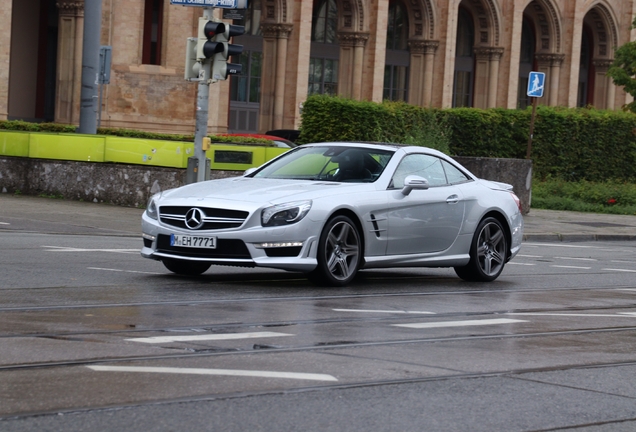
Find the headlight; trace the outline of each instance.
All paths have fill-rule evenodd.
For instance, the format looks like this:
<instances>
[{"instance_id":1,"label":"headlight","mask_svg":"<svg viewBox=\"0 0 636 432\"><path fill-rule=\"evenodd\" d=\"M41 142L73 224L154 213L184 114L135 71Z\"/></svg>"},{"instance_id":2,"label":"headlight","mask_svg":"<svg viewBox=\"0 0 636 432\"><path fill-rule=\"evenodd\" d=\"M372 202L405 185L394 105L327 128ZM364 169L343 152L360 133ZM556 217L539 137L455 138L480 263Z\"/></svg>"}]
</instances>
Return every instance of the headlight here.
<instances>
[{"instance_id":1,"label":"headlight","mask_svg":"<svg viewBox=\"0 0 636 432\"><path fill-rule=\"evenodd\" d=\"M157 195L154 195L154 196L150 198L146 208L146 215L151 218L157 220L158 220L158 212L156 204L156 199Z\"/></svg>"},{"instance_id":2,"label":"headlight","mask_svg":"<svg viewBox=\"0 0 636 432\"><path fill-rule=\"evenodd\" d=\"M310 201L303 201L299 202L295 202L282 204L269 207L262 210L261 217L261 222L263 227L272 226L278 226L292 224L297 222L303 219L311 208L312 202Z\"/></svg>"}]
</instances>

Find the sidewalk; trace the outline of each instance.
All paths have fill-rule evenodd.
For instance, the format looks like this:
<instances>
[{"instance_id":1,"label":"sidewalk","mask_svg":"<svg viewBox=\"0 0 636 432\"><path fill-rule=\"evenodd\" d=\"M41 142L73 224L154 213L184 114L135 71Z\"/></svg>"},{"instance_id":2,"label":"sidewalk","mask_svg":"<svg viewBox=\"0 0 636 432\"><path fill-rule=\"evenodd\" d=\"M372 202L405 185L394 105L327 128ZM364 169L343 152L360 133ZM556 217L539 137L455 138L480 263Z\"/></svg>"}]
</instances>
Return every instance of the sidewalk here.
<instances>
[{"instance_id":1,"label":"sidewalk","mask_svg":"<svg viewBox=\"0 0 636 432\"><path fill-rule=\"evenodd\" d=\"M143 209L57 199L0 194L0 230L36 231L53 233L134 236L141 236L141 217ZM524 218L525 224L524 239L531 242L578 241L602 241L631 240L636 241L636 216L607 215L533 209Z\"/></svg>"}]
</instances>

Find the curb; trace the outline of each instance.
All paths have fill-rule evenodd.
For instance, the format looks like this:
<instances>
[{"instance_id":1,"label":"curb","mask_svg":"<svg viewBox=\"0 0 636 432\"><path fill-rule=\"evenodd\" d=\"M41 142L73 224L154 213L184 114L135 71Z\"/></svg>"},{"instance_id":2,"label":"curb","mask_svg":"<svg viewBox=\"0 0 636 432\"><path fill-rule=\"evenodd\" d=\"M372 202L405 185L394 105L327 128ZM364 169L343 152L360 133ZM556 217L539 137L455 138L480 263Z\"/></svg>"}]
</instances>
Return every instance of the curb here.
<instances>
[{"instance_id":1,"label":"curb","mask_svg":"<svg viewBox=\"0 0 636 432\"><path fill-rule=\"evenodd\" d=\"M622 234L565 234L556 233L552 234L523 234L523 242L578 242L601 241L636 241L636 235Z\"/></svg>"}]
</instances>

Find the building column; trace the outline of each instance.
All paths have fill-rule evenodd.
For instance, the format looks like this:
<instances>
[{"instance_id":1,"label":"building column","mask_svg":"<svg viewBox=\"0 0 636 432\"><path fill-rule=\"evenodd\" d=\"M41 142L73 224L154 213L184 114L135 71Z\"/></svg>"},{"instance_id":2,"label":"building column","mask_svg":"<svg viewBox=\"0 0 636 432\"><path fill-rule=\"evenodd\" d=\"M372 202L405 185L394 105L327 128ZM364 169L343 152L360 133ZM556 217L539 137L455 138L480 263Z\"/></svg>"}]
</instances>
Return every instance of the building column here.
<instances>
[{"instance_id":1,"label":"building column","mask_svg":"<svg viewBox=\"0 0 636 432\"><path fill-rule=\"evenodd\" d=\"M561 64L564 62L565 54L547 53L545 54L536 54L535 57L537 61L539 71L546 73L546 79L544 85L544 96L548 102L547 105L552 106L557 106L559 93L560 77Z\"/></svg>"},{"instance_id":2,"label":"building column","mask_svg":"<svg viewBox=\"0 0 636 432\"><path fill-rule=\"evenodd\" d=\"M84 1L61 0L56 4L59 9L59 19L58 42L56 94L55 123L72 124L79 124L82 56L83 41Z\"/></svg>"},{"instance_id":3,"label":"building column","mask_svg":"<svg viewBox=\"0 0 636 432\"><path fill-rule=\"evenodd\" d=\"M433 78L433 70L435 53L439 45L439 41L429 40L410 40L408 44L410 52L409 73L409 100L411 104L425 107L429 107L432 102Z\"/></svg>"},{"instance_id":4,"label":"building column","mask_svg":"<svg viewBox=\"0 0 636 432\"><path fill-rule=\"evenodd\" d=\"M498 90L499 78L499 68L500 60L503 54L504 50L503 48L492 48L490 53L489 74L488 99L488 108L495 108L497 105Z\"/></svg>"},{"instance_id":5,"label":"building column","mask_svg":"<svg viewBox=\"0 0 636 432\"><path fill-rule=\"evenodd\" d=\"M499 66L499 62L503 52L503 48L495 47L476 47L474 50L476 58L475 77L473 104L474 108L491 108L496 106Z\"/></svg>"},{"instance_id":6,"label":"building column","mask_svg":"<svg viewBox=\"0 0 636 432\"><path fill-rule=\"evenodd\" d=\"M615 101L615 87L611 78L607 76L607 72L613 61L609 59L594 59L592 62L595 68L594 85L594 106L599 109L614 109Z\"/></svg>"},{"instance_id":7,"label":"building column","mask_svg":"<svg viewBox=\"0 0 636 432\"><path fill-rule=\"evenodd\" d=\"M364 50L366 43L369 38L369 33L355 32L338 32L338 38L340 42L339 77L338 78L338 94L357 100L361 100L362 93L363 73L363 64Z\"/></svg>"},{"instance_id":8,"label":"building column","mask_svg":"<svg viewBox=\"0 0 636 432\"><path fill-rule=\"evenodd\" d=\"M273 129L282 129L284 112L285 81L287 58L287 45L288 39L293 27L291 24L278 24L277 39L277 56L276 71L275 88Z\"/></svg>"},{"instance_id":9,"label":"building column","mask_svg":"<svg viewBox=\"0 0 636 432\"><path fill-rule=\"evenodd\" d=\"M285 83L285 77L287 58L287 47L288 39L293 27L291 24L267 23L261 24L261 30L263 34L263 65L274 65L273 70L271 69L266 73L264 73L261 81L261 100L259 130L282 129L284 113Z\"/></svg>"}]
</instances>

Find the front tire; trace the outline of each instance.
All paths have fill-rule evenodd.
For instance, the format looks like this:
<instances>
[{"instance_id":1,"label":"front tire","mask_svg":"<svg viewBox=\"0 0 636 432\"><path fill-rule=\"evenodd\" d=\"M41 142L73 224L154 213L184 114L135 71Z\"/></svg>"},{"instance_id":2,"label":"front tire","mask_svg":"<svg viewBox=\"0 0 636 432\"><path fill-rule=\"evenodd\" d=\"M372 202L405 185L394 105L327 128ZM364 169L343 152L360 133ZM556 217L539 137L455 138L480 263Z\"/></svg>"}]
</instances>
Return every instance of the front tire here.
<instances>
[{"instance_id":1,"label":"front tire","mask_svg":"<svg viewBox=\"0 0 636 432\"><path fill-rule=\"evenodd\" d=\"M179 275L196 276L201 274L208 270L211 265L210 263L202 262L171 259L162 259L162 261L165 267L170 271Z\"/></svg>"},{"instance_id":2,"label":"front tire","mask_svg":"<svg viewBox=\"0 0 636 432\"><path fill-rule=\"evenodd\" d=\"M318 266L309 276L314 281L332 286L345 286L354 279L360 266L362 257L362 243L357 227L350 218L341 215L333 218L328 221L321 234L318 247Z\"/></svg>"},{"instance_id":3,"label":"front tire","mask_svg":"<svg viewBox=\"0 0 636 432\"><path fill-rule=\"evenodd\" d=\"M471 246L469 263L465 266L453 268L457 275L466 281L487 282L495 280L502 272L507 259L508 249L508 243L503 226L498 220L492 217L488 217L481 221L476 230Z\"/></svg>"}]
</instances>

